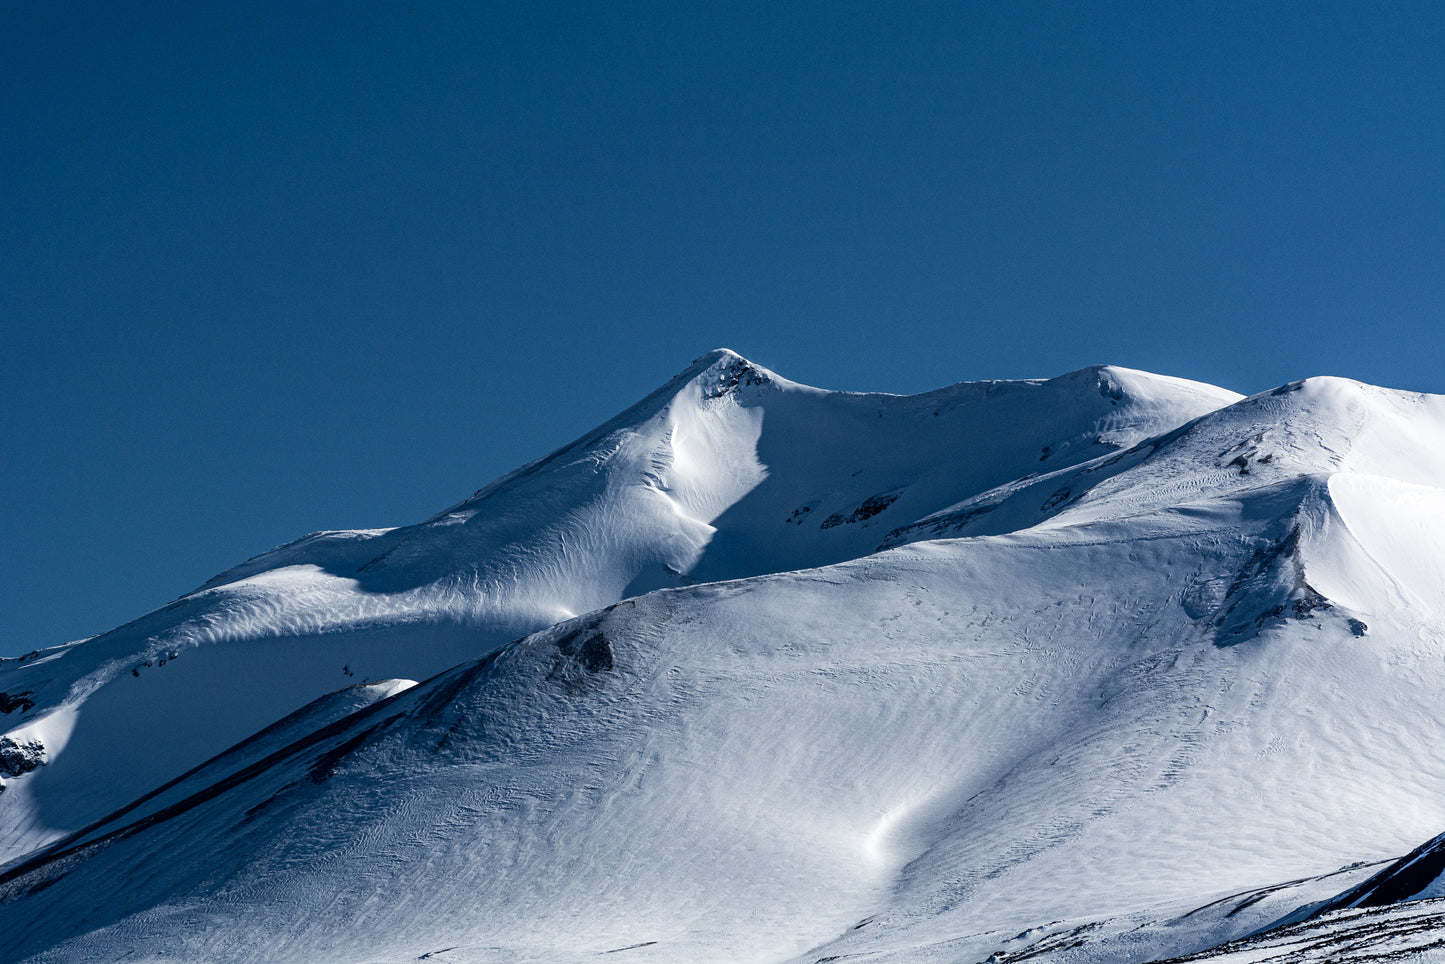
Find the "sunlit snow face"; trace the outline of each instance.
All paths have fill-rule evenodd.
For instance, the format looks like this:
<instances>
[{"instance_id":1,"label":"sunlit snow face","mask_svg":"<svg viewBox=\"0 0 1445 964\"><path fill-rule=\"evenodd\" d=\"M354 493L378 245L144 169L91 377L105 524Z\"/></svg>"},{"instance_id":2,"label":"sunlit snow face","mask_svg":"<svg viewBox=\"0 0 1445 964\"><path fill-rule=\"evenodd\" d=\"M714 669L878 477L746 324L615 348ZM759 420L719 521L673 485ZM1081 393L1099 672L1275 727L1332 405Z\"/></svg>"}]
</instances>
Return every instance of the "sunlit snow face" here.
<instances>
[{"instance_id":1,"label":"sunlit snow face","mask_svg":"<svg viewBox=\"0 0 1445 964\"><path fill-rule=\"evenodd\" d=\"M891 864L899 861L900 842L899 837L900 823L916 808L915 804L910 802L893 807L883 813L864 837L863 849L868 858L878 864Z\"/></svg>"}]
</instances>

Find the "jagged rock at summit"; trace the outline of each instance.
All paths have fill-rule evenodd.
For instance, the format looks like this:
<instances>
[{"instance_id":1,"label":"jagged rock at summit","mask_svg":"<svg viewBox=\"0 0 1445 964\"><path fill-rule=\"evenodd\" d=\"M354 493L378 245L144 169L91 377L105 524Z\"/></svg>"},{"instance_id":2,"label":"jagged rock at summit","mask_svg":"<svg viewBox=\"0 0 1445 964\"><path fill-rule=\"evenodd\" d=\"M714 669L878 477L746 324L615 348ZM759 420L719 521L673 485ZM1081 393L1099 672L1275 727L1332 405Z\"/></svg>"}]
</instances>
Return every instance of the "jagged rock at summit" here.
<instances>
[{"instance_id":1,"label":"jagged rock at summit","mask_svg":"<svg viewBox=\"0 0 1445 964\"><path fill-rule=\"evenodd\" d=\"M1348 930L1335 904L1445 826L1445 774L1432 761L1445 729L1437 698L1445 681L1445 399L1318 377L1247 398L1193 382L1102 366L1043 381L967 383L912 397L827 392L798 385L728 352L713 352L608 424L414 527L315 534L244 563L167 607L101 636L0 663L6 740L43 748L46 764L7 778L0 805L0 958L8 960L546 960L1147 961L1203 952L1278 925ZM1389 912L1425 921L1435 893L1429 881ZM1432 929L1399 926L1387 939L1428 948Z\"/></svg>"}]
</instances>

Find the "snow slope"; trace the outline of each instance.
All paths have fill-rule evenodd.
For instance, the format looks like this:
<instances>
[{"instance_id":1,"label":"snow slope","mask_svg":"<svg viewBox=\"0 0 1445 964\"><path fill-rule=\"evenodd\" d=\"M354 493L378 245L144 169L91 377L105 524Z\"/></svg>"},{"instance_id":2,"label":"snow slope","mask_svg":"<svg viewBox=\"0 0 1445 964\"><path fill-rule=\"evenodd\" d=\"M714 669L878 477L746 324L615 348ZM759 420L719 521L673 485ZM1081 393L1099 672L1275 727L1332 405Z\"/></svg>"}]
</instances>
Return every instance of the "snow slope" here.
<instances>
[{"instance_id":1,"label":"snow slope","mask_svg":"<svg viewBox=\"0 0 1445 964\"><path fill-rule=\"evenodd\" d=\"M1088 369L1048 381L968 383L913 397L824 392L787 381L724 350L705 355L645 400L573 444L498 480L459 504L414 527L315 533L217 576L196 592L100 637L0 663L0 733L22 745L42 744L49 765L12 779L0 797L0 863L90 823L302 705L349 682L396 678L421 679L536 630L651 588L826 564L871 553L887 530L1042 466L1071 465L1181 424L1238 397L1197 383L1111 368Z\"/></svg>"},{"instance_id":2,"label":"snow slope","mask_svg":"<svg viewBox=\"0 0 1445 964\"><path fill-rule=\"evenodd\" d=\"M1147 961L1198 953L1325 910L1288 931L1218 948L1223 960L1366 960L1368 948L1429 949L1432 901L1376 912L1331 908L1392 869L1385 864L1445 827L1445 773L1433 762L1445 730L1437 699L1445 679L1444 577L1435 548L1444 541L1445 398L1392 392L1338 379L1313 379L1242 401L1157 377L1100 368L1044 382L967 385L906 399L815 392L725 355L710 357L603 429L412 530L310 539L232 571L194 598L213 608L239 585L278 614L304 600L299 581L349 578L358 600L374 600L373 623L288 623L286 631L207 639L208 649L279 653L312 645L333 656L357 634L457 654L470 631L477 651L419 685L366 691L344 716L326 700L87 829L55 827L0 870L0 960L505 961ZM509 598L545 626L508 644L484 636L484 606ZM584 616L545 621L564 591L606 600ZM7 782L18 791L49 777L53 762ZM60 666L89 642L26 663ZM82 716L119 674L73 705ZM179 685L156 714L189 706Z\"/></svg>"},{"instance_id":3,"label":"snow slope","mask_svg":"<svg viewBox=\"0 0 1445 964\"><path fill-rule=\"evenodd\" d=\"M1171 959L1169 964L1209 961L1215 964L1296 964L1318 960L1332 964L1379 964L1384 961L1411 964L1440 964L1445 961L1445 907L1439 899L1369 910L1336 912L1322 918L1273 930L1186 957Z\"/></svg>"},{"instance_id":4,"label":"snow slope","mask_svg":"<svg viewBox=\"0 0 1445 964\"><path fill-rule=\"evenodd\" d=\"M1440 835L1367 877L1364 881L1327 900L1304 905L1264 931L1191 956L1187 960L1208 960L1228 964L1325 960L1336 962L1410 961L1419 964L1437 964L1445 960L1445 860L1445 835Z\"/></svg>"}]
</instances>

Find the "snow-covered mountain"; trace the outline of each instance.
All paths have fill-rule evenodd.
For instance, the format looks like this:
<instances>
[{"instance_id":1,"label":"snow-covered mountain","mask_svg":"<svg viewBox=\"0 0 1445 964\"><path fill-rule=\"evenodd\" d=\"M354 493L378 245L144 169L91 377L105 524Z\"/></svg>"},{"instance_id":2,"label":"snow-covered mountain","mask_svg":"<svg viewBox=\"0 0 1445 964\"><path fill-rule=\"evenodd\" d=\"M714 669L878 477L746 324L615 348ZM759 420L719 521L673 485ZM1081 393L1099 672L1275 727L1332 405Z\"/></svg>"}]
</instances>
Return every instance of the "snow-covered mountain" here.
<instances>
[{"instance_id":1,"label":"snow-covered mountain","mask_svg":"<svg viewBox=\"0 0 1445 964\"><path fill-rule=\"evenodd\" d=\"M724 350L702 357L664 387L587 437L502 479L420 525L394 529L316 533L236 567L167 607L86 642L0 663L1 723L17 745L42 746L49 765L9 784L0 801L0 862L71 832L201 762L308 701L354 681L427 677L533 631L653 588L833 563L873 552L889 531L1030 471L1078 463L1174 427L1235 397L1205 386L1115 369L1087 370L1050 381L965 384L915 397L824 392L795 385Z\"/></svg>"},{"instance_id":2,"label":"snow-covered mountain","mask_svg":"<svg viewBox=\"0 0 1445 964\"><path fill-rule=\"evenodd\" d=\"M1199 384L1105 366L1042 381L967 383L912 397L825 392L792 383L729 352L713 352L609 424L414 527L315 534L244 563L168 607L99 637L0 664L7 736L0 746L0 958L20 960L547 960L1146 961L1204 951L1279 924L1334 935L1368 892L1406 899L1445 895L1433 857L1414 860L1416 889L1381 887L1391 860L1445 829L1445 770L1433 761L1445 727L1438 700L1445 674L1445 400L1324 377L1248 398Z\"/></svg>"}]
</instances>

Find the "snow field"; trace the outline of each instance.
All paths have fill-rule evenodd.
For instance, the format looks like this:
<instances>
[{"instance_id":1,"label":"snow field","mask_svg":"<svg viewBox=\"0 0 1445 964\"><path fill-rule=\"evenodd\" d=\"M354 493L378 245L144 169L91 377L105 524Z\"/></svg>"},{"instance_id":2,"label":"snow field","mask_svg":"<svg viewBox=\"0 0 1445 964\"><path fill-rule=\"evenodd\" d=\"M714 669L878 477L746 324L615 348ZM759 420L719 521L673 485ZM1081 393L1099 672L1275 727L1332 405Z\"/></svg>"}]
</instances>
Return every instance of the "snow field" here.
<instances>
[{"instance_id":1,"label":"snow field","mask_svg":"<svg viewBox=\"0 0 1445 964\"><path fill-rule=\"evenodd\" d=\"M415 528L317 535L238 567L179 604L100 638L0 672L0 689L34 681L44 704L27 726L75 724L62 753L0 796L16 859L0 870L0 958L17 960L496 961L530 960L849 961L1145 961L1205 951L1344 892L1445 826L1445 776L1434 763L1445 647L1440 628L1445 410L1441 400L1319 378L1244 400L1204 386L1103 367L1040 382L967 384L912 398L817 392L717 352L611 423ZM1367 960L1370 947L1429 954L1426 902L1220 949L1220 960ZM339 662L361 679L434 677L329 696L87 832L59 839L338 683ZM184 733L142 762L116 749L152 745L167 726ZM137 657L179 651L181 658L131 674Z\"/></svg>"}]
</instances>

